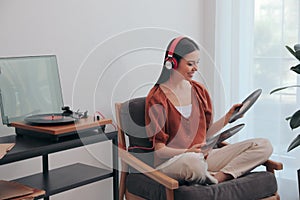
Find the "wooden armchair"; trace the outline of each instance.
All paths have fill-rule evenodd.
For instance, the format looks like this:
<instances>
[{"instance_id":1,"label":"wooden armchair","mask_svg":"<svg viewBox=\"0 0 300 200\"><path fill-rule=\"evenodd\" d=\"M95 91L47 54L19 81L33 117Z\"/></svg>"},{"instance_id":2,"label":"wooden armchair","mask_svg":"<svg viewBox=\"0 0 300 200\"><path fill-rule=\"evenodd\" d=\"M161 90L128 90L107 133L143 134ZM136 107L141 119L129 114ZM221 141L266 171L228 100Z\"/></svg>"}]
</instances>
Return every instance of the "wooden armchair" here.
<instances>
[{"instance_id":1,"label":"wooden armchair","mask_svg":"<svg viewBox=\"0 0 300 200\"><path fill-rule=\"evenodd\" d=\"M191 185L187 183L182 183L158 171L153 168L153 156L154 152L149 148L153 145L149 141L144 127L145 123L144 117L145 115L145 97L137 98L121 103L116 103L116 116L118 124L119 154L122 167L121 172L119 194L121 200L125 197L128 200L141 200L145 199L164 200L182 199L187 200L201 199L244 200L250 199L279 200L279 196L277 192L277 183L274 174L274 170L279 170L283 168L282 164L274 161L269 160L264 164L267 171L257 172L251 172L239 178L213 185ZM126 142L130 143L127 146Z\"/></svg>"}]
</instances>

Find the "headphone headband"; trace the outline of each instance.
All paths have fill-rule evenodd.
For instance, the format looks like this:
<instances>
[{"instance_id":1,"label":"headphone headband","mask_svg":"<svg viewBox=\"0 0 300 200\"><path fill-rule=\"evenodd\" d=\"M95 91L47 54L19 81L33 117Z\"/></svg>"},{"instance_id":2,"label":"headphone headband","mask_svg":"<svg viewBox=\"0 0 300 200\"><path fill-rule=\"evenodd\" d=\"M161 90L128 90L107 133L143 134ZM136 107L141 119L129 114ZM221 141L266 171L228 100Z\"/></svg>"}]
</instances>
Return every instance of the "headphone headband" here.
<instances>
[{"instance_id":1,"label":"headphone headband","mask_svg":"<svg viewBox=\"0 0 300 200\"><path fill-rule=\"evenodd\" d=\"M173 57L175 49L177 45L184 37L185 36L182 36L175 38L172 42L168 50L168 54L166 59L165 60L164 66L168 69L177 69L178 65L176 59L174 58Z\"/></svg>"},{"instance_id":2,"label":"headphone headband","mask_svg":"<svg viewBox=\"0 0 300 200\"><path fill-rule=\"evenodd\" d=\"M168 52L168 56L173 57L174 52L177 45L181 40L182 38L183 40L184 36L179 36L181 37L176 37L178 38L174 39L169 48Z\"/></svg>"}]
</instances>

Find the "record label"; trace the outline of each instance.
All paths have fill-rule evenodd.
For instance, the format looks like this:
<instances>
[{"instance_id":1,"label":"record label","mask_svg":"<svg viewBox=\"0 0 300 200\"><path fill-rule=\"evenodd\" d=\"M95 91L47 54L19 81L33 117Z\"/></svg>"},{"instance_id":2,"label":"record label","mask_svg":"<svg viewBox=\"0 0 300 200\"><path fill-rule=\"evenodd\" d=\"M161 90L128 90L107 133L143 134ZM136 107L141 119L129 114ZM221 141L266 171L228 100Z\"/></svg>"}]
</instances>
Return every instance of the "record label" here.
<instances>
[{"instance_id":1,"label":"record label","mask_svg":"<svg viewBox=\"0 0 300 200\"><path fill-rule=\"evenodd\" d=\"M52 116L47 116L41 117L45 120L62 120L63 118L63 116L56 115L50 115Z\"/></svg>"}]
</instances>

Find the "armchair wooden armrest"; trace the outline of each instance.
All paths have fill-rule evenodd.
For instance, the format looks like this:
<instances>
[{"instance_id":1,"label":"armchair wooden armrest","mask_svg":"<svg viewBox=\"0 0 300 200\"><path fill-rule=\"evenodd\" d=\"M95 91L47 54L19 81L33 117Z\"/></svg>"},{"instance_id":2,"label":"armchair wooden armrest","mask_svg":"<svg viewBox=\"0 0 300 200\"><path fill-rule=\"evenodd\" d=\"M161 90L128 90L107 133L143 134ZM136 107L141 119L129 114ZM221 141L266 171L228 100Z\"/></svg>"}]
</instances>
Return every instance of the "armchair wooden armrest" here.
<instances>
[{"instance_id":1,"label":"armchair wooden armrest","mask_svg":"<svg viewBox=\"0 0 300 200\"><path fill-rule=\"evenodd\" d=\"M143 162L135 157L125 150L121 149L119 149L119 155L123 162L124 162L150 178L163 185L167 188L173 190L173 189L177 189L179 186L179 185L178 181L164 174L148 165Z\"/></svg>"},{"instance_id":2,"label":"armchair wooden armrest","mask_svg":"<svg viewBox=\"0 0 300 200\"><path fill-rule=\"evenodd\" d=\"M267 160L264 164L263 162L263 165L266 166L266 170L270 172L274 173L274 170L282 170L283 168L283 164L280 162L275 161L271 160Z\"/></svg>"}]
</instances>

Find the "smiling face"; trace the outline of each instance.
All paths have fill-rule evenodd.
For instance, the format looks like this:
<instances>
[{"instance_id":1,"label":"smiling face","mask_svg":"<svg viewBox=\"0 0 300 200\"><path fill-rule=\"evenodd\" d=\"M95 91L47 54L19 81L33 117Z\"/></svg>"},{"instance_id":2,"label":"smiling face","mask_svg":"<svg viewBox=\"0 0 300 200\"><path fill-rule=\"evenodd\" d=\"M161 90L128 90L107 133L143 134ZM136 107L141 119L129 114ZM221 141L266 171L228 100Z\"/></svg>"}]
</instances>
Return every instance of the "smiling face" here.
<instances>
[{"instance_id":1,"label":"smiling face","mask_svg":"<svg viewBox=\"0 0 300 200\"><path fill-rule=\"evenodd\" d=\"M194 51L190 53L185 55L180 61L178 65L178 69L176 71L180 73L186 80L190 80L192 79L194 74L198 69L198 67L200 59L200 52L197 50Z\"/></svg>"}]
</instances>

